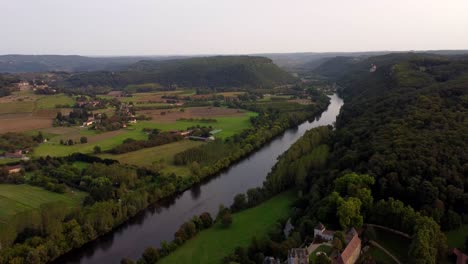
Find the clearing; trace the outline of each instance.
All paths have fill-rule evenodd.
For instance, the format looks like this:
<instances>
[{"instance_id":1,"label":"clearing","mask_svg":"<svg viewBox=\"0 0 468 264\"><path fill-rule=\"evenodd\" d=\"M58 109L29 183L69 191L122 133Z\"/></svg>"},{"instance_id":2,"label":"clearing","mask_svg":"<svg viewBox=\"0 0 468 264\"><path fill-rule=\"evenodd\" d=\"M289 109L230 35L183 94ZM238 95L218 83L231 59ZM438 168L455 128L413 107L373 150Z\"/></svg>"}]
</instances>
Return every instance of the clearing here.
<instances>
[{"instance_id":1,"label":"clearing","mask_svg":"<svg viewBox=\"0 0 468 264\"><path fill-rule=\"evenodd\" d=\"M290 210L290 206L295 199L295 195L291 192L287 192L276 196L253 208L248 209L239 213L233 214L233 221L231 226L226 228L221 227L219 223L208 229L201 232L194 238L188 241L172 253L158 262L161 264L192 263L215 264L221 263L223 257L233 252L236 246L248 246L254 236L261 236L267 234L275 225L278 220L287 218Z\"/></svg>"},{"instance_id":2,"label":"clearing","mask_svg":"<svg viewBox=\"0 0 468 264\"><path fill-rule=\"evenodd\" d=\"M375 228L376 238L375 240L383 247L401 261L402 263L406 263L408 250L411 242L410 240L402 236L397 235L393 233L377 228Z\"/></svg>"}]
</instances>

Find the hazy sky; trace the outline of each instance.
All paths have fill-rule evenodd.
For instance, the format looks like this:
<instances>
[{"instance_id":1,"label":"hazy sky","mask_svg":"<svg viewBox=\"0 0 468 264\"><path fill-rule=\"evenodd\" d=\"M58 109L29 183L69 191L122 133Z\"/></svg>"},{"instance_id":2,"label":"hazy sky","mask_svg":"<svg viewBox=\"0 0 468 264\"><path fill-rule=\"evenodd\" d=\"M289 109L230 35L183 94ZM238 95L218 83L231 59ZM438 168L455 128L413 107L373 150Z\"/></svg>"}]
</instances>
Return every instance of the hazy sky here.
<instances>
[{"instance_id":1,"label":"hazy sky","mask_svg":"<svg viewBox=\"0 0 468 264\"><path fill-rule=\"evenodd\" d=\"M185 54L237 54L274 52L400 50L454 49L468 49L468 0L268 0L0 0L0 54L69 54L92 55L152 55Z\"/></svg>"}]
</instances>

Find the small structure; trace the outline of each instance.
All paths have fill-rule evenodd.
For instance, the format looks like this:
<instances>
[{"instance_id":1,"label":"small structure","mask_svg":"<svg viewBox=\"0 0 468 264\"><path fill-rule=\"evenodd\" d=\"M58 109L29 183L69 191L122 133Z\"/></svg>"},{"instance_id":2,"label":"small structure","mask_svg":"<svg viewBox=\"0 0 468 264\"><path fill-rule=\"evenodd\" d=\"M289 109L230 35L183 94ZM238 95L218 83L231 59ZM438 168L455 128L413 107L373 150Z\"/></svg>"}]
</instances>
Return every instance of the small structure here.
<instances>
[{"instance_id":1,"label":"small structure","mask_svg":"<svg viewBox=\"0 0 468 264\"><path fill-rule=\"evenodd\" d=\"M214 140L214 137L211 136L209 137L192 136L188 136L188 139L198 141L202 141L206 142L212 140Z\"/></svg>"},{"instance_id":2,"label":"small structure","mask_svg":"<svg viewBox=\"0 0 468 264\"><path fill-rule=\"evenodd\" d=\"M307 249L305 248L293 248L288 251L288 258L287 263L290 264L308 264L309 253Z\"/></svg>"},{"instance_id":3,"label":"small structure","mask_svg":"<svg viewBox=\"0 0 468 264\"><path fill-rule=\"evenodd\" d=\"M326 241L332 241L335 232L330 230L326 230L325 226L321 223L319 222L317 226L314 229L314 237L318 237Z\"/></svg>"},{"instance_id":4,"label":"small structure","mask_svg":"<svg viewBox=\"0 0 468 264\"><path fill-rule=\"evenodd\" d=\"M129 123L133 124L137 123L137 119L135 118L133 118L129 120Z\"/></svg>"},{"instance_id":5,"label":"small structure","mask_svg":"<svg viewBox=\"0 0 468 264\"><path fill-rule=\"evenodd\" d=\"M83 127L89 126L95 123L95 119L93 117L89 117L87 121L83 122Z\"/></svg>"},{"instance_id":6,"label":"small structure","mask_svg":"<svg viewBox=\"0 0 468 264\"><path fill-rule=\"evenodd\" d=\"M8 166L7 169L8 173L10 174L17 173L21 172L22 168L22 166L20 165L16 165L12 166Z\"/></svg>"},{"instance_id":7,"label":"small structure","mask_svg":"<svg viewBox=\"0 0 468 264\"><path fill-rule=\"evenodd\" d=\"M377 66L374 64L372 64L370 69L369 70L370 73L372 73L376 71L377 70Z\"/></svg>"}]
</instances>

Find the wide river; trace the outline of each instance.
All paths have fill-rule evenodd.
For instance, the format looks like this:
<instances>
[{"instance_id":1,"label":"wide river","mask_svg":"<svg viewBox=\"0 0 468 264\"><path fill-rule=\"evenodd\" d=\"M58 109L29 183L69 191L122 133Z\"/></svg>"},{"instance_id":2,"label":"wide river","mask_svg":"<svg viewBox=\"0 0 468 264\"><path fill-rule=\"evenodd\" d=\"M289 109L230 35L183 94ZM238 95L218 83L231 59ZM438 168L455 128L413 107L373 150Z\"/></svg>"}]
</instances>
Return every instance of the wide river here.
<instances>
[{"instance_id":1,"label":"wide river","mask_svg":"<svg viewBox=\"0 0 468 264\"><path fill-rule=\"evenodd\" d=\"M230 207L235 195L239 193L245 193L248 189L261 186L267 175L276 162L278 157L284 152L308 130L315 127L333 124L344 102L336 95L332 95L330 104L325 112L313 122L307 121L295 128L287 130L284 134L278 137L253 154L237 163L224 172L208 181L186 191L169 201L149 208L114 231L83 247L59 258L55 263L77 263L88 264L119 263L124 256L135 260L139 258L144 250L150 246L158 247L163 240L172 241L174 234L180 225L195 215L199 215L204 212L209 212L212 216L216 216L220 203Z\"/></svg>"}]
</instances>

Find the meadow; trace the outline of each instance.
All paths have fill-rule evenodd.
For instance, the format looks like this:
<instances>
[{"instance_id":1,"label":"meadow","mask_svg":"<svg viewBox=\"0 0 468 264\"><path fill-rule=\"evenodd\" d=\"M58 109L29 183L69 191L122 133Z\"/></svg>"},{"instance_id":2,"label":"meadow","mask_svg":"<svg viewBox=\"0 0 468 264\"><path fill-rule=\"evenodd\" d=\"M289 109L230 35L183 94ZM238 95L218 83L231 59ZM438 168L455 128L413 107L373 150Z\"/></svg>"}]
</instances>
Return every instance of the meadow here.
<instances>
[{"instance_id":1,"label":"meadow","mask_svg":"<svg viewBox=\"0 0 468 264\"><path fill-rule=\"evenodd\" d=\"M176 142L155 147L151 148L142 149L137 151L116 155L108 154L102 154L98 157L105 158L114 159L119 161L120 163L129 164L140 166L150 166L156 163L160 164L164 164L162 172L169 173L174 173L179 176L184 176L192 174L186 166L177 166L173 165L173 161L174 155L187 149L195 147L205 143L198 141L184 140L182 141Z\"/></svg>"},{"instance_id":2,"label":"meadow","mask_svg":"<svg viewBox=\"0 0 468 264\"><path fill-rule=\"evenodd\" d=\"M0 184L0 226L19 213L28 210L36 210L45 204L55 202L63 202L71 207L78 207L85 196L86 193L75 191L62 194L51 192L41 188L24 184L20 185Z\"/></svg>"},{"instance_id":3,"label":"meadow","mask_svg":"<svg viewBox=\"0 0 468 264\"><path fill-rule=\"evenodd\" d=\"M248 246L254 236L263 236L273 229L277 222L288 217L290 211L290 207L296 196L291 192L287 192L276 196L255 207L232 215L233 219L232 225L227 228L223 228L219 223L208 229L201 232L194 238L188 241L172 253L158 262L161 264L196 263L215 264L221 263L222 259L229 254L234 252L234 249L239 246Z\"/></svg>"},{"instance_id":4,"label":"meadow","mask_svg":"<svg viewBox=\"0 0 468 264\"><path fill-rule=\"evenodd\" d=\"M401 261L405 263L408 257L407 254L411 241L408 239L403 237L381 229L375 229L376 235L376 241L383 247L396 257Z\"/></svg>"}]
</instances>

